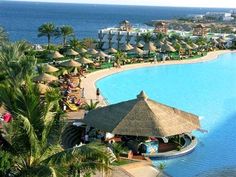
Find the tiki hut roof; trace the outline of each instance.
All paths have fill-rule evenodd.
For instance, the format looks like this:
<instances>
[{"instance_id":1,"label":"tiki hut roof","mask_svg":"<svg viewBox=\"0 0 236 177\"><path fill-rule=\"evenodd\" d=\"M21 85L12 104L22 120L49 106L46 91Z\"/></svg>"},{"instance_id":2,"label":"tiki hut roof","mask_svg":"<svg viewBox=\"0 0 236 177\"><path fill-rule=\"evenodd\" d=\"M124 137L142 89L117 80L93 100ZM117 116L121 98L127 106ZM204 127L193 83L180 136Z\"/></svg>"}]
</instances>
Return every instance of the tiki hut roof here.
<instances>
[{"instance_id":1,"label":"tiki hut roof","mask_svg":"<svg viewBox=\"0 0 236 177\"><path fill-rule=\"evenodd\" d=\"M94 127L97 129L115 134L121 135L140 136L149 136L166 137L180 134L190 132L200 128L200 124L198 116L177 109L163 104L159 103L147 98L146 94L142 91L135 99L95 109L91 111L85 116L84 121L87 125Z\"/></svg>"},{"instance_id":2,"label":"tiki hut roof","mask_svg":"<svg viewBox=\"0 0 236 177\"><path fill-rule=\"evenodd\" d=\"M83 56L80 60L79 59L80 63L84 64L88 64L93 63L93 61L84 57Z\"/></svg>"},{"instance_id":3,"label":"tiki hut roof","mask_svg":"<svg viewBox=\"0 0 236 177\"><path fill-rule=\"evenodd\" d=\"M89 49L89 53L93 55L95 55L99 52L97 50L93 49Z\"/></svg>"},{"instance_id":4,"label":"tiki hut roof","mask_svg":"<svg viewBox=\"0 0 236 177\"><path fill-rule=\"evenodd\" d=\"M57 77L46 73L43 73L38 76L34 78L34 81L43 82L41 81L46 82L51 82L59 79Z\"/></svg>"},{"instance_id":5,"label":"tiki hut roof","mask_svg":"<svg viewBox=\"0 0 236 177\"><path fill-rule=\"evenodd\" d=\"M71 56L75 56L79 55L79 53L72 49L68 49L65 53L67 55Z\"/></svg>"},{"instance_id":6,"label":"tiki hut roof","mask_svg":"<svg viewBox=\"0 0 236 177\"><path fill-rule=\"evenodd\" d=\"M144 46L144 50L148 50L153 52L157 50L155 46L152 42L148 42L150 43L146 43Z\"/></svg>"},{"instance_id":7,"label":"tiki hut roof","mask_svg":"<svg viewBox=\"0 0 236 177\"><path fill-rule=\"evenodd\" d=\"M39 83L38 86L40 94L44 94L49 90L52 88L47 85Z\"/></svg>"},{"instance_id":8,"label":"tiki hut roof","mask_svg":"<svg viewBox=\"0 0 236 177\"><path fill-rule=\"evenodd\" d=\"M56 51L49 55L50 58L57 59L65 57L57 51Z\"/></svg>"},{"instance_id":9,"label":"tiki hut roof","mask_svg":"<svg viewBox=\"0 0 236 177\"><path fill-rule=\"evenodd\" d=\"M107 51L112 54L117 53L117 50L113 48L111 48Z\"/></svg>"},{"instance_id":10,"label":"tiki hut roof","mask_svg":"<svg viewBox=\"0 0 236 177\"><path fill-rule=\"evenodd\" d=\"M59 69L55 67L48 64L47 64L45 65L44 66L44 71L47 73L52 73L58 71Z\"/></svg>"},{"instance_id":11,"label":"tiki hut roof","mask_svg":"<svg viewBox=\"0 0 236 177\"><path fill-rule=\"evenodd\" d=\"M71 60L61 63L62 66L71 67L79 67L82 65L80 63L72 59Z\"/></svg>"}]
</instances>

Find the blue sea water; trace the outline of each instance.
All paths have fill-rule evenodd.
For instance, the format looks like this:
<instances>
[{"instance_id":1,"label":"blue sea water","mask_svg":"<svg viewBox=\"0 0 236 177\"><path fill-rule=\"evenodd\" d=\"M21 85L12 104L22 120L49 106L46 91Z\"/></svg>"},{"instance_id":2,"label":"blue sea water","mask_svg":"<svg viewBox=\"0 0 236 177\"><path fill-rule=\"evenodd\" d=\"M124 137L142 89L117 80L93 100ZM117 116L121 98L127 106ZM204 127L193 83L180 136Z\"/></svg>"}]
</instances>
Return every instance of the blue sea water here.
<instances>
[{"instance_id":1,"label":"blue sea water","mask_svg":"<svg viewBox=\"0 0 236 177\"><path fill-rule=\"evenodd\" d=\"M207 62L194 64L161 66L131 70L112 75L102 79L95 84L100 88L102 94L107 100L111 104L135 98L140 91L144 90L150 98L159 102L199 115L201 118L201 127L209 131L206 135L199 132L194 132L199 141L197 148L191 154L174 159L164 161L167 166L165 171L172 176L177 177L209 176L208 172L216 171L224 169L236 169L236 143L235 139L236 135L236 54L225 54L215 60ZM152 161L157 165L162 161ZM230 174L229 177L236 176L236 174ZM220 176L225 176L217 174Z\"/></svg>"},{"instance_id":2,"label":"blue sea water","mask_svg":"<svg viewBox=\"0 0 236 177\"><path fill-rule=\"evenodd\" d=\"M229 11L229 9L220 9L198 8L186 8L164 7L133 6L98 5L78 4L43 3L31 2L9 2L0 0L0 25L4 26L9 33L10 39L14 41L24 39L34 43L46 43L46 38L37 38L37 30L40 25L46 22L52 22L58 25L68 24L73 26L77 37L81 38L90 37L97 38L97 31L102 28L114 26L118 24L121 21L125 19L129 20L134 25L143 26L145 22L152 20L165 19L170 19L178 17L182 17L191 14L199 14L211 11Z\"/></svg>"}]
</instances>

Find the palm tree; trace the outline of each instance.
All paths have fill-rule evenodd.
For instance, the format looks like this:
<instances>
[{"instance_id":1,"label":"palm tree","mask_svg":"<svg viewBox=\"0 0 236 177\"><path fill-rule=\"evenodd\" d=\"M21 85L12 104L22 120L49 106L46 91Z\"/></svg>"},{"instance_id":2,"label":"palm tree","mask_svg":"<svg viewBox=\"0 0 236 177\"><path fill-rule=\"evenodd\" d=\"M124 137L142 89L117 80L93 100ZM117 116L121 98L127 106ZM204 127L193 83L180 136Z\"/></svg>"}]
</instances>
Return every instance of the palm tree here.
<instances>
[{"instance_id":1,"label":"palm tree","mask_svg":"<svg viewBox=\"0 0 236 177\"><path fill-rule=\"evenodd\" d=\"M149 32L141 34L143 40L146 44L150 42L152 39L152 34Z\"/></svg>"},{"instance_id":2,"label":"palm tree","mask_svg":"<svg viewBox=\"0 0 236 177\"><path fill-rule=\"evenodd\" d=\"M120 61L125 59L125 54L123 52L119 51L115 54L115 57L116 63L119 68L120 65Z\"/></svg>"},{"instance_id":3,"label":"palm tree","mask_svg":"<svg viewBox=\"0 0 236 177\"><path fill-rule=\"evenodd\" d=\"M73 38L69 41L69 46L70 44L71 48L75 50L80 47L80 41L76 38L75 37Z\"/></svg>"},{"instance_id":4,"label":"palm tree","mask_svg":"<svg viewBox=\"0 0 236 177\"><path fill-rule=\"evenodd\" d=\"M59 27L58 32L58 36L62 36L63 42L63 46L65 46L67 42L67 37L69 37L73 35L74 34L74 30L72 26L66 25L62 25L64 26Z\"/></svg>"},{"instance_id":5,"label":"palm tree","mask_svg":"<svg viewBox=\"0 0 236 177\"><path fill-rule=\"evenodd\" d=\"M164 40L166 37L167 36L163 33L159 32L157 33L156 33L155 37L156 41L164 41Z\"/></svg>"},{"instance_id":6,"label":"palm tree","mask_svg":"<svg viewBox=\"0 0 236 177\"><path fill-rule=\"evenodd\" d=\"M10 158L4 158L10 163L11 168L7 175L8 176L24 176L28 177L35 176L68 176L72 173L73 174L77 173L77 174L90 172L96 170L108 169L109 161L108 152L102 147L94 144L81 146L68 149L63 149L60 144L61 133L63 129L63 115L58 106L59 101L56 96L54 99L46 98L44 102L41 100L38 87L29 80L26 80L23 86L15 88L10 86L7 82L0 87L0 97L6 110L13 116L12 121L5 126L5 139L11 147L5 150L5 151Z\"/></svg>"},{"instance_id":7,"label":"palm tree","mask_svg":"<svg viewBox=\"0 0 236 177\"><path fill-rule=\"evenodd\" d=\"M91 110L96 109L99 103L99 101L93 102L93 100L90 100L90 103L86 103L84 107L85 110L90 111Z\"/></svg>"},{"instance_id":8,"label":"palm tree","mask_svg":"<svg viewBox=\"0 0 236 177\"><path fill-rule=\"evenodd\" d=\"M121 34L119 33L121 32L118 32L117 37L117 49L120 50L120 42L122 38Z\"/></svg>"},{"instance_id":9,"label":"palm tree","mask_svg":"<svg viewBox=\"0 0 236 177\"><path fill-rule=\"evenodd\" d=\"M44 23L46 24L42 24L38 29L38 37L43 37L43 36L47 37L48 41L48 49L49 49L51 41L51 38L55 36L56 36L56 28L54 24L52 23Z\"/></svg>"},{"instance_id":10,"label":"palm tree","mask_svg":"<svg viewBox=\"0 0 236 177\"><path fill-rule=\"evenodd\" d=\"M170 39L172 42L183 40L183 38L180 34L176 33L172 33L174 34L171 34ZM158 40L163 40L165 37L163 33L161 34L157 34L157 36L156 37L160 39Z\"/></svg>"},{"instance_id":11,"label":"palm tree","mask_svg":"<svg viewBox=\"0 0 236 177\"><path fill-rule=\"evenodd\" d=\"M8 41L8 36L4 28L0 26L0 45L3 45L1 44L5 42Z\"/></svg>"},{"instance_id":12,"label":"palm tree","mask_svg":"<svg viewBox=\"0 0 236 177\"><path fill-rule=\"evenodd\" d=\"M5 74L5 78L10 82L11 82L12 87L22 84L26 77L31 76L34 74L35 67L36 63L36 58L35 60L34 56L29 56L25 55L26 50L28 50L24 43L18 42L16 43L3 45L0 51L0 66L1 72Z\"/></svg>"},{"instance_id":13,"label":"palm tree","mask_svg":"<svg viewBox=\"0 0 236 177\"><path fill-rule=\"evenodd\" d=\"M109 48L113 47L112 46L112 41L113 35L110 30L108 36L108 40Z\"/></svg>"},{"instance_id":14,"label":"palm tree","mask_svg":"<svg viewBox=\"0 0 236 177\"><path fill-rule=\"evenodd\" d=\"M129 43L131 39L130 32L127 32L126 39L126 44L128 44Z\"/></svg>"},{"instance_id":15,"label":"palm tree","mask_svg":"<svg viewBox=\"0 0 236 177\"><path fill-rule=\"evenodd\" d=\"M136 36L135 40L136 44L136 47L141 40L142 40L142 35L141 37L139 33L137 33Z\"/></svg>"}]
</instances>

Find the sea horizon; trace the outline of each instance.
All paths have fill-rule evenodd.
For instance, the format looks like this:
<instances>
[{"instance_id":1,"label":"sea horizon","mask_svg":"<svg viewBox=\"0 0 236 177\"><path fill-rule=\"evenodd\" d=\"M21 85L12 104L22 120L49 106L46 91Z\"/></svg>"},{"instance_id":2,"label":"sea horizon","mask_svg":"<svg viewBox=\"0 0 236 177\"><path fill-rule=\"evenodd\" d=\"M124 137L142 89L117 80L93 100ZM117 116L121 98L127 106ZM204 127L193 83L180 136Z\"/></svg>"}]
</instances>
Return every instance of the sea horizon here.
<instances>
[{"instance_id":1,"label":"sea horizon","mask_svg":"<svg viewBox=\"0 0 236 177\"><path fill-rule=\"evenodd\" d=\"M220 7L207 7L199 6L201 7L184 6L167 6L151 5L142 5L136 4L138 5L130 4L108 4L100 3L96 4L92 3L85 3L77 2L79 3L73 2L53 2L47 1L49 2L33 1L23 1L19 0L21 1L13 0L2 0L2 2L15 2L32 3L42 3L59 4L74 4L79 5L77 4L82 5L93 5L97 6L95 5L110 6L131 6L136 7L136 6L140 7L138 6L147 7L160 7L169 8L167 7L174 8L192 8L209 9L229 9L231 10L236 9L236 6L235 8L227 7L222 8Z\"/></svg>"},{"instance_id":2,"label":"sea horizon","mask_svg":"<svg viewBox=\"0 0 236 177\"><path fill-rule=\"evenodd\" d=\"M225 8L209 8L177 7L155 6L115 5L111 5L75 3L32 2L20 1L0 1L0 26L4 27L8 33L11 41L26 40L32 43L42 44L46 43L46 38L37 38L37 33L38 27L44 23L51 22L58 26L65 25L71 25L75 31L75 36L80 39L87 38L93 38L97 39L97 34L99 29L117 26L121 20L128 20L135 26L146 28L145 22L146 23L152 20L168 20L183 17L188 15L205 13L211 11L219 12L223 11L227 12L231 9ZM58 42L56 38L55 42Z\"/></svg>"}]
</instances>

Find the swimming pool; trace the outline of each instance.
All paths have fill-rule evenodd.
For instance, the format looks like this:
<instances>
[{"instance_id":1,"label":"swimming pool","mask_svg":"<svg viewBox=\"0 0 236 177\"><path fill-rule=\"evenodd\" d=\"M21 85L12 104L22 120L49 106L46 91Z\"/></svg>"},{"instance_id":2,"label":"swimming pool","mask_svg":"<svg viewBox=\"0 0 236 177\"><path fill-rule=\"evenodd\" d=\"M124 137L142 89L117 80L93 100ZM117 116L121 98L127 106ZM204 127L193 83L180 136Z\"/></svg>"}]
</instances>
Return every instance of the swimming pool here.
<instances>
[{"instance_id":1,"label":"swimming pool","mask_svg":"<svg viewBox=\"0 0 236 177\"><path fill-rule=\"evenodd\" d=\"M199 143L195 151L188 155L174 159L163 161L167 164L165 171L172 176L177 177L206 176L208 172L217 171L221 169L236 169L236 80L236 53L221 55L215 60L202 63L151 67L136 69L123 72L106 77L96 82L96 86L100 89L102 94L107 100L111 104L135 98L140 91L144 90L150 98L168 105L176 107L201 116L201 127L209 131L206 135L195 131L194 134L199 138ZM161 162L153 160L153 163L157 165Z\"/></svg>"}]
</instances>

